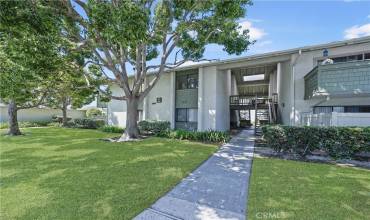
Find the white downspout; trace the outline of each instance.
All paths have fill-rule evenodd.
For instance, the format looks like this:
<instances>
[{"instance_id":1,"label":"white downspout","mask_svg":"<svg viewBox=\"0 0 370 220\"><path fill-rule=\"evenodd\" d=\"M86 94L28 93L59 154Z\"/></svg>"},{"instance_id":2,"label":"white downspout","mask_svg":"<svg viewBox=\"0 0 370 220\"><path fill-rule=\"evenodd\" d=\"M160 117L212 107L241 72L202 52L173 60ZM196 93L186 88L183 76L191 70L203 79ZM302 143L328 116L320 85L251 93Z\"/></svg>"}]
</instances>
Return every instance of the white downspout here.
<instances>
[{"instance_id":1,"label":"white downspout","mask_svg":"<svg viewBox=\"0 0 370 220\"><path fill-rule=\"evenodd\" d=\"M291 124L291 125L295 125L296 123L296 119L295 121L296 116L295 103L295 98L296 100L295 95L295 67L299 57L302 55L302 51L301 48L298 52L298 56L295 56L292 62L292 83L293 93L292 98L293 110L292 108L293 112L293 120Z\"/></svg>"}]
</instances>

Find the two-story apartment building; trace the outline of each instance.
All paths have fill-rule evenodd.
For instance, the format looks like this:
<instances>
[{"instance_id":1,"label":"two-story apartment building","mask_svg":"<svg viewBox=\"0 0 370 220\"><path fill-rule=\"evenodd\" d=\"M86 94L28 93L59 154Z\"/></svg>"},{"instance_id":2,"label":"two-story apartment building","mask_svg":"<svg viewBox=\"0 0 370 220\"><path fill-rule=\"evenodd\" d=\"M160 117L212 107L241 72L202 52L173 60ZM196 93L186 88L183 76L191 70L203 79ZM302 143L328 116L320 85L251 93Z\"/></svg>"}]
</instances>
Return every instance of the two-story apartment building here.
<instances>
[{"instance_id":1,"label":"two-story apartment building","mask_svg":"<svg viewBox=\"0 0 370 220\"><path fill-rule=\"evenodd\" d=\"M220 61L197 63L191 65L183 66L165 73L140 106L140 119L170 121L173 128L177 128L197 130L228 130L232 127L243 126L249 124L259 124L265 122L275 122L290 125L347 126L357 125L362 126L370 126L370 36L349 40L292 49ZM122 101L112 100L108 105L108 120L110 124L118 125L124 127L126 119L126 104ZM112 87L113 93L122 93L118 87Z\"/></svg>"}]
</instances>

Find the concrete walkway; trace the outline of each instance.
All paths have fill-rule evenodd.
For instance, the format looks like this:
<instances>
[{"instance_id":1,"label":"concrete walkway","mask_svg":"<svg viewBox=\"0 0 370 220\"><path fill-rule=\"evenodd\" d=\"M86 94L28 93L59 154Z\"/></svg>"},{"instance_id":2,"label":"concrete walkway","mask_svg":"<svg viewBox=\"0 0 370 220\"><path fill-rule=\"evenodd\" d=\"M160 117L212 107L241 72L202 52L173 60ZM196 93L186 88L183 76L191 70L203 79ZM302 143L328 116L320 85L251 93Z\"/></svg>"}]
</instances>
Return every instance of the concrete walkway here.
<instances>
[{"instance_id":1,"label":"concrete walkway","mask_svg":"<svg viewBox=\"0 0 370 220\"><path fill-rule=\"evenodd\" d=\"M182 219L186 220L201 219L217 220L218 219L245 219L249 180L254 147L254 130L243 130L228 143L223 145L219 150L192 173L184 179L173 189L164 196L158 200L149 208L145 210L134 219L139 220L146 220L150 219L161 220L165 220Z\"/></svg>"}]
</instances>

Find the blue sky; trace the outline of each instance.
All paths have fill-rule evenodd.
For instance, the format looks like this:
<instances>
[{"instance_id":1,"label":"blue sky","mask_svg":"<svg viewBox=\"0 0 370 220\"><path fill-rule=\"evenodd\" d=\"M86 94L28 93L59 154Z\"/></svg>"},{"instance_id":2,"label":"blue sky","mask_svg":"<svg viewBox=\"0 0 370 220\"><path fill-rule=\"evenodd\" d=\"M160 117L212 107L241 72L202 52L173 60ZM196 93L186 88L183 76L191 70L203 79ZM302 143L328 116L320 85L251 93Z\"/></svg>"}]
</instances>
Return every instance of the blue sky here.
<instances>
[{"instance_id":1,"label":"blue sky","mask_svg":"<svg viewBox=\"0 0 370 220\"><path fill-rule=\"evenodd\" d=\"M249 51L245 52L241 56L249 55L287 49L303 46L324 43L356 37L370 35L370 1L267 1L260 1L256 0L253 5L248 7L246 18L240 21L244 26L252 29L251 35L258 41L251 46ZM238 56L226 54L220 47L211 45L207 49L204 55L208 59L226 59Z\"/></svg>"}]
</instances>

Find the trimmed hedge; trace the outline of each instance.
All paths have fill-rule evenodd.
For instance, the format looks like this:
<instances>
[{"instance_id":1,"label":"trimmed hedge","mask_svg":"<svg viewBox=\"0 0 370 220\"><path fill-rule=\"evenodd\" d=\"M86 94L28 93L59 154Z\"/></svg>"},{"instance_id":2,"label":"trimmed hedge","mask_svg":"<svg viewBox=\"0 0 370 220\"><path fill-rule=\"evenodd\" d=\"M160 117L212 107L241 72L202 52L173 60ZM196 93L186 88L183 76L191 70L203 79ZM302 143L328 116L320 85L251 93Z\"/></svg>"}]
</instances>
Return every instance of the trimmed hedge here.
<instances>
[{"instance_id":1,"label":"trimmed hedge","mask_svg":"<svg viewBox=\"0 0 370 220\"><path fill-rule=\"evenodd\" d=\"M267 144L277 152L286 152L295 153L301 156L304 156L311 153L315 150L320 150L324 151L334 158L350 158L359 152L370 152L370 128L350 127L303 127L289 126L274 125L270 126L262 126L263 137Z\"/></svg>"},{"instance_id":2,"label":"trimmed hedge","mask_svg":"<svg viewBox=\"0 0 370 220\"><path fill-rule=\"evenodd\" d=\"M116 126L109 125L105 125L105 126L99 128L99 130L104 131L102 132L113 133L122 133L124 132L124 128L123 128Z\"/></svg>"},{"instance_id":3,"label":"trimmed hedge","mask_svg":"<svg viewBox=\"0 0 370 220\"><path fill-rule=\"evenodd\" d=\"M22 121L24 122L18 122L18 126L21 128L34 127L43 127L50 126L48 125L52 122L48 121L35 121L31 122L27 121ZM9 124L7 123L1 123L0 125L0 129L5 129L9 128Z\"/></svg>"},{"instance_id":4,"label":"trimmed hedge","mask_svg":"<svg viewBox=\"0 0 370 220\"><path fill-rule=\"evenodd\" d=\"M63 120L63 116L58 116L54 115L56 116L52 116L52 122L55 122L62 123ZM67 118L67 122L72 120L72 118L68 117Z\"/></svg>"},{"instance_id":5,"label":"trimmed hedge","mask_svg":"<svg viewBox=\"0 0 370 220\"><path fill-rule=\"evenodd\" d=\"M145 134L157 134L163 131L165 131L170 129L170 122L166 121L147 121L143 120L145 121L140 121L138 124L138 126L140 133Z\"/></svg>"},{"instance_id":6,"label":"trimmed hedge","mask_svg":"<svg viewBox=\"0 0 370 220\"><path fill-rule=\"evenodd\" d=\"M75 119L73 123L69 122L67 124L68 127L82 128L89 129L97 129L105 125L105 121L101 119L96 119L84 118L82 119Z\"/></svg>"},{"instance_id":7,"label":"trimmed hedge","mask_svg":"<svg viewBox=\"0 0 370 220\"><path fill-rule=\"evenodd\" d=\"M224 143L228 141L230 137L229 133L225 132L215 131L209 130L211 131L204 131L200 132L196 131L178 130L167 130L160 132L155 136L167 138L177 139L184 140L182 139L188 140L204 142L220 143Z\"/></svg>"}]
</instances>

